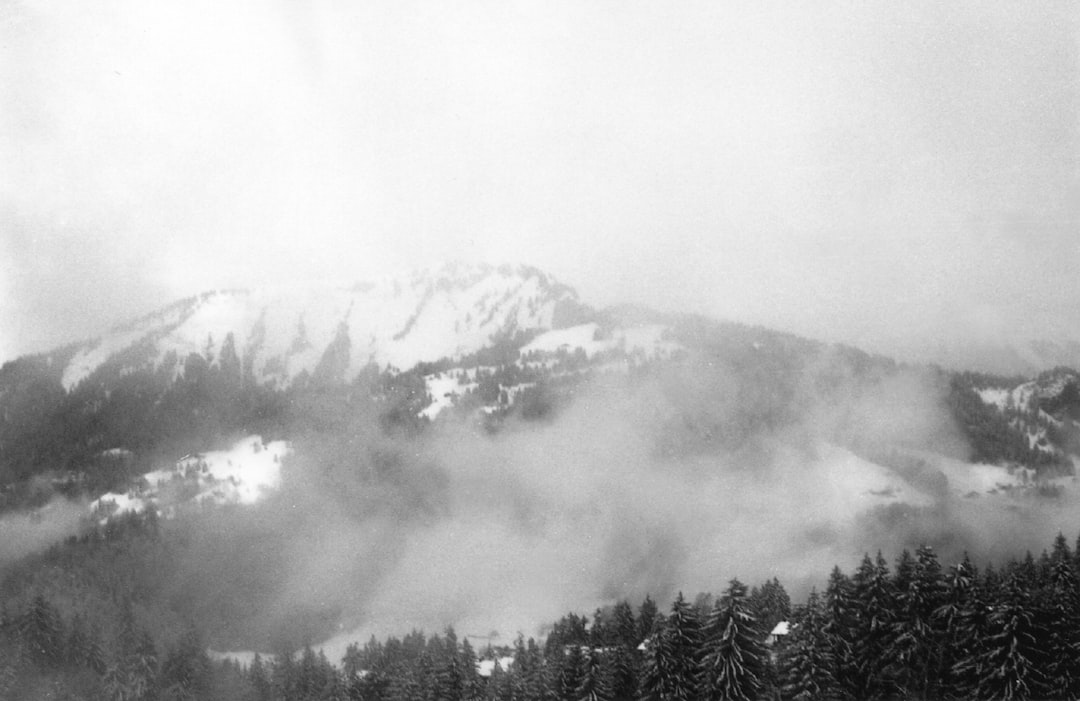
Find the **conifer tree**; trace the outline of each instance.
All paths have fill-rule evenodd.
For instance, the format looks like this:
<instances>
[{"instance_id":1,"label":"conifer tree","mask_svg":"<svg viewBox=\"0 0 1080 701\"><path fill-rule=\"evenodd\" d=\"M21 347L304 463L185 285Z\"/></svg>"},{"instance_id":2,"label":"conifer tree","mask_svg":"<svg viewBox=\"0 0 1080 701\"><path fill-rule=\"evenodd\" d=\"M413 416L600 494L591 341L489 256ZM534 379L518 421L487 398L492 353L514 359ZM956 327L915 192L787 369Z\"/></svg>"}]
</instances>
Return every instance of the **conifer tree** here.
<instances>
[{"instance_id":1,"label":"conifer tree","mask_svg":"<svg viewBox=\"0 0 1080 701\"><path fill-rule=\"evenodd\" d=\"M83 618L77 612L72 618L64 648L64 660L67 664L78 667L85 667L87 658L88 634Z\"/></svg>"},{"instance_id":2,"label":"conifer tree","mask_svg":"<svg viewBox=\"0 0 1080 701\"><path fill-rule=\"evenodd\" d=\"M581 644L570 644L562 653L563 657L558 680L558 693L561 701L577 701L578 690L583 680L585 669L585 659Z\"/></svg>"},{"instance_id":3,"label":"conifer tree","mask_svg":"<svg viewBox=\"0 0 1080 701\"><path fill-rule=\"evenodd\" d=\"M660 616L658 606L647 594L639 609L638 620L639 629L638 634L639 643L653 634L655 627Z\"/></svg>"},{"instance_id":4,"label":"conifer tree","mask_svg":"<svg viewBox=\"0 0 1080 701\"><path fill-rule=\"evenodd\" d=\"M815 590L812 590L805 605L797 609L792 621L789 635L778 655L782 695L785 700L798 701L832 701L843 697L834 673L836 666L827 632L827 616L824 603Z\"/></svg>"},{"instance_id":5,"label":"conifer tree","mask_svg":"<svg viewBox=\"0 0 1080 701\"><path fill-rule=\"evenodd\" d=\"M256 653L252 662L247 671L247 678L249 685L253 692L251 696L253 701L271 701L272 691L269 676L263 662L261 655Z\"/></svg>"},{"instance_id":6,"label":"conifer tree","mask_svg":"<svg viewBox=\"0 0 1080 701\"><path fill-rule=\"evenodd\" d=\"M938 628L934 613L944 602L945 594L940 565L932 549L922 545L911 562L910 569L902 579L898 578L895 618L890 646L886 656L893 667L899 687L919 698L936 698L941 674L939 665L942 639L942 631Z\"/></svg>"},{"instance_id":7,"label":"conifer tree","mask_svg":"<svg viewBox=\"0 0 1080 701\"><path fill-rule=\"evenodd\" d=\"M698 662L701 643L701 628L693 609L680 592L672 606L671 615L656 627L646 644L645 666L642 682L643 698L659 701L671 701L695 699L697 695Z\"/></svg>"},{"instance_id":8,"label":"conifer tree","mask_svg":"<svg viewBox=\"0 0 1080 701\"><path fill-rule=\"evenodd\" d=\"M611 635L607 621L605 621L602 609L598 608L594 612L593 619L593 623L589 631L588 644L594 648L601 648L606 647L612 643Z\"/></svg>"},{"instance_id":9,"label":"conifer tree","mask_svg":"<svg viewBox=\"0 0 1080 701\"><path fill-rule=\"evenodd\" d=\"M764 636L757 626L757 622L747 599L745 585L733 578L725 592L717 603L705 627L706 634L705 651L701 666L700 687L703 699L713 700L750 701L760 696L769 655L763 644Z\"/></svg>"},{"instance_id":10,"label":"conifer tree","mask_svg":"<svg viewBox=\"0 0 1080 701\"><path fill-rule=\"evenodd\" d=\"M294 697L297 679L296 665L291 652L287 649L277 653L271 665L270 682L274 697L281 699Z\"/></svg>"},{"instance_id":11,"label":"conifer tree","mask_svg":"<svg viewBox=\"0 0 1080 701\"><path fill-rule=\"evenodd\" d=\"M611 671L611 688L613 698L617 701L623 701L634 698L639 685L639 672L640 668L639 651L620 645L614 649L612 654Z\"/></svg>"},{"instance_id":12,"label":"conifer tree","mask_svg":"<svg viewBox=\"0 0 1080 701\"><path fill-rule=\"evenodd\" d=\"M898 559L893 579L892 589L897 592L905 591L914 576L916 562L910 551L905 548Z\"/></svg>"},{"instance_id":13,"label":"conifer tree","mask_svg":"<svg viewBox=\"0 0 1080 701\"><path fill-rule=\"evenodd\" d=\"M575 694L577 701L612 701L613 697L611 689L609 668L604 663L604 655L594 648L583 653L583 672L581 680Z\"/></svg>"},{"instance_id":14,"label":"conifer tree","mask_svg":"<svg viewBox=\"0 0 1080 701\"><path fill-rule=\"evenodd\" d=\"M467 701L472 701L480 697L480 691L479 678L477 668L477 658L474 649L466 636L462 641L461 657L461 661L463 676L463 698Z\"/></svg>"},{"instance_id":15,"label":"conifer tree","mask_svg":"<svg viewBox=\"0 0 1080 701\"><path fill-rule=\"evenodd\" d=\"M1045 613L1048 637L1046 667L1050 694L1057 698L1075 698L1080 692L1080 608L1080 598L1078 594L1078 581L1073 568L1073 559L1063 535L1059 533L1055 541L1050 560L1049 582L1042 603L1035 608Z\"/></svg>"},{"instance_id":16,"label":"conifer tree","mask_svg":"<svg viewBox=\"0 0 1080 701\"><path fill-rule=\"evenodd\" d=\"M1045 676L1038 663L1045 653L1041 646L1045 642L1046 632L1038 629L1031 604L1031 598L1021 572L1015 572L1009 576L988 617L988 635L979 670L978 697L984 699L1007 699L1019 701L1046 698L1048 691Z\"/></svg>"},{"instance_id":17,"label":"conifer tree","mask_svg":"<svg viewBox=\"0 0 1080 701\"><path fill-rule=\"evenodd\" d=\"M667 681L671 699L695 698L697 690L697 676L702 640L701 623L694 609L679 592L668 617L665 632L668 637L668 645L675 663L671 669L672 673Z\"/></svg>"},{"instance_id":18,"label":"conifer tree","mask_svg":"<svg viewBox=\"0 0 1080 701\"><path fill-rule=\"evenodd\" d=\"M483 688L484 693L483 698L487 701L494 701L505 698L508 699L513 699L513 693L508 676L496 662L493 666L490 674L486 677L486 681ZM487 655L491 651L489 645L489 650L483 654Z\"/></svg>"},{"instance_id":19,"label":"conifer tree","mask_svg":"<svg viewBox=\"0 0 1080 701\"><path fill-rule=\"evenodd\" d=\"M50 666L58 664L62 659L64 652L64 635L59 614L42 594L38 594L32 601L29 608L20 620L18 634L23 644L30 653L33 659L40 664Z\"/></svg>"},{"instance_id":20,"label":"conifer tree","mask_svg":"<svg viewBox=\"0 0 1080 701\"><path fill-rule=\"evenodd\" d=\"M893 630L894 616L893 592L887 564L880 552L873 562L866 554L854 577L855 628L853 639L854 677L854 694L856 698L867 700L886 697L895 692L895 686L890 676L891 662L888 657Z\"/></svg>"},{"instance_id":21,"label":"conifer tree","mask_svg":"<svg viewBox=\"0 0 1080 701\"><path fill-rule=\"evenodd\" d=\"M667 698L667 681L675 664L669 644L669 639L666 633L667 622L659 618L654 621L654 627L643 643L644 648L643 670L640 691L640 697L645 701L662 701Z\"/></svg>"},{"instance_id":22,"label":"conifer tree","mask_svg":"<svg viewBox=\"0 0 1080 701\"><path fill-rule=\"evenodd\" d=\"M841 571L838 566L834 566L828 582L825 594L825 615L824 632L833 664L833 675L843 697L853 697L856 689L855 661L853 647L853 639L855 628L855 610L853 585L849 577Z\"/></svg>"},{"instance_id":23,"label":"conifer tree","mask_svg":"<svg viewBox=\"0 0 1080 701\"><path fill-rule=\"evenodd\" d=\"M778 579L774 577L773 579L765 582L760 588L755 587L748 598L749 605L759 624L760 629L767 632L773 629L778 622L789 620L791 613L791 603L790 598Z\"/></svg>"},{"instance_id":24,"label":"conifer tree","mask_svg":"<svg viewBox=\"0 0 1080 701\"><path fill-rule=\"evenodd\" d=\"M168 651L161 666L161 685L169 698L201 698L205 696L208 688L210 669L210 661L198 634L194 629L188 629L175 646Z\"/></svg>"},{"instance_id":25,"label":"conifer tree","mask_svg":"<svg viewBox=\"0 0 1080 701\"><path fill-rule=\"evenodd\" d=\"M625 599L615 604L612 614L613 624L613 635L618 645L634 650L642 640L631 605Z\"/></svg>"},{"instance_id":26,"label":"conifer tree","mask_svg":"<svg viewBox=\"0 0 1080 701\"><path fill-rule=\"evenodd\" d=\"M433 653L435 667L433 683L434 697L435 701L462 701L466 696L466 688L467 684L466 675L458 649L456 633L451 626L445 630L445 639L440 650L434 648ZM435 635L433 642L439 640Z\"/></svg>"},{"instance_id":27,"label":"conifer tree","mask_svg":"<svg viewBox=\"0 0 1080 701\"><path fill-rule=\"evenodd\" d=\"M938 629L946 632L941 649L942 696L946 698L974 698L979 683L982 646L985 635L986 618L989 610L976 570L966 552L962 561L951 567L945 579L946 584L943 602L934 613Z\"/></svg>"}]
</instances>

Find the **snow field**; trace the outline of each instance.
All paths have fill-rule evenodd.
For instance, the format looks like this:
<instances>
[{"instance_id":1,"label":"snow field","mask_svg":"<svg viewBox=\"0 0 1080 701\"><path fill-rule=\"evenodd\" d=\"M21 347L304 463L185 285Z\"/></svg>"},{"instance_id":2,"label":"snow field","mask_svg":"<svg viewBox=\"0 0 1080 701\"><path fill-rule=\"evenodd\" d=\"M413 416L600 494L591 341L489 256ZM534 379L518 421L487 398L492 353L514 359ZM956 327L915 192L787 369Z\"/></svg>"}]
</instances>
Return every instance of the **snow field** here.
<instances>
[{"instance_id":1,"label":"snow field","mask_svg":"<svg viewBox=\"0 0 1080 701\"><path fill-rule=\"evenodd\" d=\"M63 384L69 390L116 354L152 336L164 335L155 341L156 364L160 364L171 350L181 362L190 353L219 355L225 338L232 332L238 357L251 357L255 376L288 385L302 372L313 372L344 323L350 340L347 374L351 379L371 363L406 370L421 361L466 355L490 344L496 335L517 330L550 328L557 302L574 297L569 290L552 290L539 272L526 269L504 270L481 266L449 266L400 278L387 278L350 287L330 286L282 286L252 291L211 292L202 296L190 306L182 306L142 321L134 328L115 331L78 351L63 372Z\"/></svg>"},{"instance_id":2,"label":"snow field","mask_svg":"<svg viewBox=\"0 0 1080 701\"><path fill-rule=\"evenodd\" d=\"M128 493L108 493L89 504L91 513L107 518L131 512L139 513L151 505L167 507L176 506L175 497L168 489L174 485L191 485L193 489L189 495L190 501L223 504L229 503L249 505L255 503L267 493L279 487L281 462L291 451L286 441L274 441L266 445L260 436L249 436L236 443L229 449L184 456L171 468L143 474L144 487L131 489Z\"/></svg>"}]
</instances>

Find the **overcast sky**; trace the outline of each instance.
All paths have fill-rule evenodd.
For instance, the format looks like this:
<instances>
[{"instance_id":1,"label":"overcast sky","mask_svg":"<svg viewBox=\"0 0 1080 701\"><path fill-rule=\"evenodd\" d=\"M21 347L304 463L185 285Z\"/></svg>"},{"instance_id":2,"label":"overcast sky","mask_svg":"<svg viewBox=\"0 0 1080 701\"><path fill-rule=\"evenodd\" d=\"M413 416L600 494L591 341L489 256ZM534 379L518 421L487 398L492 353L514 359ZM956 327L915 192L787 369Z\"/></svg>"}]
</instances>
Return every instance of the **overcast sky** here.
<instances>
[{"instance_id":1,"label":"overcast sky","mask_svg":"<svg viewBox=\"0 0 1080 701\"><path fill-rule=\"evenodd\" d=\"M0 360L98 333L115 323L202 290L309 279L350 281L447 259L524 262L544 268L597 306L626 301L750 321L885 350L942 336L992 337L1016 330L1049 335L1080 322L1080 8L1076 2L550 2L297 2L287 1L83 2L0 2Z\"/></svg>"}]
</instances>

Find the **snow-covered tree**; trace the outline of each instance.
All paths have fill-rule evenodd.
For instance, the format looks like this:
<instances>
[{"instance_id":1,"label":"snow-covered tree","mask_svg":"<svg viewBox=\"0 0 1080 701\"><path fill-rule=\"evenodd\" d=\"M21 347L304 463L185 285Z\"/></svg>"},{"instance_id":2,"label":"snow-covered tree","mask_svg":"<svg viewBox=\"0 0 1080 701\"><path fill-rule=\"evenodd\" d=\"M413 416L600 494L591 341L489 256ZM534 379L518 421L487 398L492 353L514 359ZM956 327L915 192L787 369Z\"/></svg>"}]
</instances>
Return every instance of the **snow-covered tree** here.
<instances>
[{"instance_id":1,"label":"snow-covered tree","mask_svg":"<svg viewBox=\"0 0 1080 701\"><path fill-rule=\"evenodd\" d=\"M747 599L745 585L734 578L710 615L705 628L705 653L702 659L700 685L702 698L712 700L749 701L758 698L763 686L763 680L769 660L768 653L763 644L763 636Z\"/></svg>"},{"instance_id":2,"label":"snow-covered tree","mask_svg":"<svg viewBox=\"0 0 1080 701\"><path fill-rule=\"evenodd\" d=\"M680 591L672 607L670 616L656 626L646 643L645 666L642 682L642 697L654 701L674 701L697 699L698 655L701 643L700 624L692 606L687 603Z\"/></svg>"},{"instance_id":3,"label":"snow-covered tree","mask_svg":"<svg viewBox=\"0 0 1080 701\"><path fill-rule=\"evenodd\" d=\"M1014 572L1007 580L988 617L988 634L979 669L978 697L982 699L1001 699L1011 701L1046 698L1048 693L1046 676L1039 663L1045 654L1046 631L1039 628L1029 592L1021 577Z\"/></svg>"},{"instance_id":4,"label":"snow-covered tree","mask_svg":"<svg viewBox=\"0 0 1080 701\"><path fill-rule=\"evenodd\" d=\"M798 701L830 701L843 697L835 676L835 660L832 653L833 648L827 632L827 617L824 603L816 591L811 592L805 605L798 608L792 620L789 635L778 655L782 696L785 700Z\"/></svg>"},{"instance_id":5,"label":"snow-covered tree","mask_svg":"<svg viewBox=\"0 0 1080 701\"><path fill-rule=\"evenodd\" d=\"M893 584L890 578L887 564L880 552L873 561L866 555L855 574L853 595L855 616L853 640L854 684L853 691L856 698L868 700L888 696L894 693L895 685L890 673L895 661L888 656L893 632L895 605L893 599Z\"/></svg>"}]
</instances>

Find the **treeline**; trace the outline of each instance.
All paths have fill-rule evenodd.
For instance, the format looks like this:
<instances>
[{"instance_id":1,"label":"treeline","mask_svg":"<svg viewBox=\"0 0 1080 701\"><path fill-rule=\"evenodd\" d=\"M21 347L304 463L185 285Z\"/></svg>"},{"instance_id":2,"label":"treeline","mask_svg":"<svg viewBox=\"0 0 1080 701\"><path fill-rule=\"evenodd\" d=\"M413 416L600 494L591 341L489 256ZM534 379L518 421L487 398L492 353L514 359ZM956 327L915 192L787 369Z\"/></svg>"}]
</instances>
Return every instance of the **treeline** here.
<instances>
[{"instance_id":1,"label":"treeline","mask_svg":"<svg viewBox=\"0 0 1080 701\"><path fill-rule=\"evenodd\" d=\"M734 579L720 596L700 595L691 603L680 594L664 615L647 599L636 615L626 602L596 613L591 624L586 617L570 614L554 624L543 644L519 637L511 648L485 650L479 657L495 660L484 665L490 676L481 677L474 650L466 641L460 644L452 630L429 638L420 633L350 648L325 696L291 696L269 683L260 699L339 698L393 701L411 699L559 700L684 699L1074 699L1080 696L1080 609L1076 571L1080 562L1061 535L1048 553L980 571L966 558L944 570L930 547L902 553L892 569L882 556L866 556L852 575L835 568L823 593L812 592L805 602L791 608L777 580L751 591ZM295 670L295 661L279 659L270 662L270 679L282 664ZM787 624L771 635L781 615Z\"/></svg>"},{"instance_id":2,"label":"treeline","mask_svg":"<svg viewBox=\"0 0 1080 701\"><path fill-rule=\"evenodd\" d=\"M682 596L663 609L648 597L636 610L625 600L587 616L570 613L551 625L540 640L518 637L511 646L477 648L450 629L430 637L420 632L349 647L342 661L331 661L308 645L298 653L283 639L279 652L243 665L208 658L203 629L164 609L153 609L144 583L117 570L118 586L106 587L108 576L94 576L92 582L64 562L75 550L61 547L40 561L56 580L85 580L83 586L49 586L42 572L16 582L9 575L0 612L0 698L117 699L196 699L378 701L431 700L537 701L710 699L1074 699L1080 696L1080 557L1060 534L1047 552L979 571L968 558L944 568L930 547L904 553L890 566L881 554L865 557L852 574L834 568L823 591L794 606L776 578L751 589L733 579L720 595ZM134 548L138 558L155 538L156 521L149 516L124 518L70 545L109 552Z\"/></svg>"}]
</instances>

